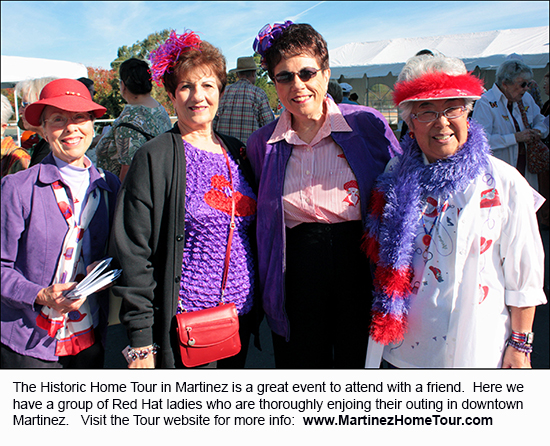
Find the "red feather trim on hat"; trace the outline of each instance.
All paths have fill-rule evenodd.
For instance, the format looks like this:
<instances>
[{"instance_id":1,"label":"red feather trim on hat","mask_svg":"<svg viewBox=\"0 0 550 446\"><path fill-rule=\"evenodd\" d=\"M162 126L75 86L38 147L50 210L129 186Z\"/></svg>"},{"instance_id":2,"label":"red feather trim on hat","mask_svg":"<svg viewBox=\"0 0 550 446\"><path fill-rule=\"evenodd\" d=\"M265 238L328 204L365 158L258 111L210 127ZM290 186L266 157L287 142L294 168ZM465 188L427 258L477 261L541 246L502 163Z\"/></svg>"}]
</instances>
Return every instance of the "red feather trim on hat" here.
<instances>
[{"instance_id":1,"label":"red feather trim on hat","mask_svg":"<svg viewBox=\"0 0 550 446\"><path fill-rule=\"evenodd\" d=\"M421 96L419 99L426 98L437 99L438 95L447 90L455 90L460 92L456 97L467 96L480 96L483 92L483 81L469 73L454 76L441 72L431 72L413 80L396 83L394 87L393 98L394 103L398 106L404 101Z\"/></svg>"}]
</instances>

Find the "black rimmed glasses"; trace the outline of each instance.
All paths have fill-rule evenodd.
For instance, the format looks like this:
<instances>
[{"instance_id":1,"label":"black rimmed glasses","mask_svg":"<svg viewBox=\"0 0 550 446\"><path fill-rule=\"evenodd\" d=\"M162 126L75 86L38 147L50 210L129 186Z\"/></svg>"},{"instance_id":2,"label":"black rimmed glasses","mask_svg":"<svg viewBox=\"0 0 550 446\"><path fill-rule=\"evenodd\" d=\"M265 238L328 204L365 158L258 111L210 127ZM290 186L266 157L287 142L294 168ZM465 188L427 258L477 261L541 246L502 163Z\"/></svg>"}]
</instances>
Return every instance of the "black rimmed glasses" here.
<instances>
[{"instance_id":1,"label":"black rimmed glasses","mask_svg":"<svg viewBox=\"0 0 550 446\"><path fill-rule=\"evenodd\" d=\"M293 81L296 74L302 82L306 82L315 77L318 72L322 70L318 69L312 68L302 68L299 72L295 72L283 71L279 73L274 76L275 81L282 84L289 83Z\"/></svg>"},{"instance_id":2,"label":"black rimmed glasses","mask_svg":"<svg viewBox=\"0 0 550 446\"><path fill-rule=\"evenodd\" d=\"M454 106L447 109L441 112L431 111L427 111L415 114L411 114L411 117L415 119L420 122L432 122L438 119L442 115L448 119L454 119L458 118L462 116L466 113L467 109L465 106Z\"/></svg>"}]
</instances>

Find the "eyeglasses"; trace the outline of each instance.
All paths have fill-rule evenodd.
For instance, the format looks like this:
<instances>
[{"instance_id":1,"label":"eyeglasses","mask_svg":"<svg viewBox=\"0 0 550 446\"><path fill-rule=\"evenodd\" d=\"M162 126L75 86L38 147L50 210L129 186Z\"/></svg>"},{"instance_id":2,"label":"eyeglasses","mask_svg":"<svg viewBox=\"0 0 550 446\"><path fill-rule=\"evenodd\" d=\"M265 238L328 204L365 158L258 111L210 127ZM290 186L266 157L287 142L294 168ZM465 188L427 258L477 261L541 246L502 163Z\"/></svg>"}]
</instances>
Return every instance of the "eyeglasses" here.
<instances>
[{"instance_id":1,"label":"eyeglasses","mask_svg":"<svg viewBox=\"0 0 550 446\"><path fill-rule=\"evenodd\" d=\"M411 117L418 120L420 122L432 122L438 119L442 115L448 119L455 119L460 117L464 115L467 110L466 106L455 106L447 109L441 112L431 111L426 111L421 113L415 114L411 114Z\"/></svg>"},{"instance_id":2,"label":"eyeglasses","mask_svg":"<svg viewBox=\"0 0 550 446\"><path fill-rule=\"evenodd\" d=\"M79 125L91 120L92 118L91 113L77 113L68 118L67 116L60 114L55 114L51 116L49 120L44 120L44 122L50 122L50 125L54 128L59 129L63 128L67 125L69 121L77 125Z\"/></svg>"},{"instance_id":3,"label":"eyeglasses","mask_svg":"<svg viewBox=\"0 0 550 446\"><path fill-rule=\"evenodd\" d=\"M304 68L297 72L292 72L284 71L279 73L274 76L276 82L282 84L289 83L295 79L293 78L297 75L302 82L306 82L316 76L317 72L321 71L320 69L308 68Z\"/></svg>"}]
</instances>

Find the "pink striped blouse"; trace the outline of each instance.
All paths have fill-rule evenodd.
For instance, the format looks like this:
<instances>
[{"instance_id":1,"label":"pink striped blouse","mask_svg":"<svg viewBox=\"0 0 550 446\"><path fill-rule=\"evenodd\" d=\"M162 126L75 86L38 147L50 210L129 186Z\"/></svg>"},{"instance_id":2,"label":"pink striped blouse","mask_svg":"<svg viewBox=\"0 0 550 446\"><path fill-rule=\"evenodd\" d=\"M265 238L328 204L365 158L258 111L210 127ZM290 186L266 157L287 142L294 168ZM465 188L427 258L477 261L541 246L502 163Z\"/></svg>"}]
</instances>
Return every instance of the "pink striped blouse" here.
<instances>
[{"instance_id":1,"label":"pink striped blouse","mask_svg":"<svg viewBox=\"0 0 550 446\"><path fill-rule=\"evenodd\" d=\"M287 227L291 228L305 222L336 223L361 219L358 184L341 148L331 137L331 132L353 132L334 102L327 98L325 102L329 114L324 124L310 144L304 143L292 128L290 111L284 110L268 143L274 143L284 139L294 147L286 169L283 196L285 223Z\"/></svg>"}]
</instances>

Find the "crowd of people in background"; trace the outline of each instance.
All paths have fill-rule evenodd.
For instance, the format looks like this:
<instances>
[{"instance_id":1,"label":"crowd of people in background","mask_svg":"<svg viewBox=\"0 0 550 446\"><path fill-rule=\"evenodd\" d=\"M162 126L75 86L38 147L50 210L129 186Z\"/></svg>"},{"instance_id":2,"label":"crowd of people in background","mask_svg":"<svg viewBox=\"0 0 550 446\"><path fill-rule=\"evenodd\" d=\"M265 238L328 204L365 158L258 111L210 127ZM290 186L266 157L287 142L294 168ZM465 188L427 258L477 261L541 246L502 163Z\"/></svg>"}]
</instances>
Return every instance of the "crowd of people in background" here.
<instances>
[{"instance_id":1,"label":"crowd of people in background","mask_svg":"<svg viewBox=\"0 0 550 446\"><path fill-rule=\"evenodd\" d=\"M107 110L94 100L94 83L89 79L37 79L20 82L14 91L21 102L18 125L25 133L18 143L4 133L14 112L9 100L2 95L1 286L1 367L6 368L102 368L104 363L109 321L114 316L126 328L129 344L124 352L129 368L183 368L176 316L232 303L237 309L241 349L239 354L203 365L214 368L244 368L251 339L259 346L259 324L266 319L271 335L276 369L438 368L529 368L536 306L547 303L544 288L544 252L540 232L549 228L548 100L543 106L531 68L515 55L499 66L492 88L467 71L462 60L424 49L408 60L392 90L404 124L399 141L382 112L360 104L351 84L331 79L327 41L310 25L285 22L262 27L252 45L275 88L283 111L275 117L265 92L255 85L259 67L252 56L237 59L236 82L227 86L226 60L220 50L191 31L172 33L145 61L132 58L119 65L120 93L126 104L121 114L97 137L93 125ZM115 283L87 296L74 295L78 283L105 258L122 273ZM176 113L175 123L151 94L153 82L165 89ZM548 96L548 72L543 87Z\"/></svg>"}]
</instances>

